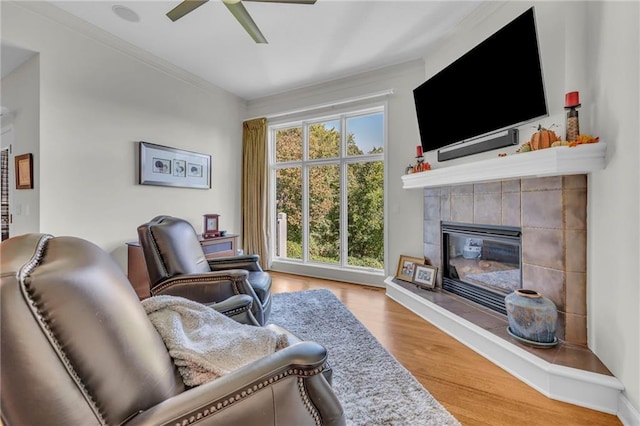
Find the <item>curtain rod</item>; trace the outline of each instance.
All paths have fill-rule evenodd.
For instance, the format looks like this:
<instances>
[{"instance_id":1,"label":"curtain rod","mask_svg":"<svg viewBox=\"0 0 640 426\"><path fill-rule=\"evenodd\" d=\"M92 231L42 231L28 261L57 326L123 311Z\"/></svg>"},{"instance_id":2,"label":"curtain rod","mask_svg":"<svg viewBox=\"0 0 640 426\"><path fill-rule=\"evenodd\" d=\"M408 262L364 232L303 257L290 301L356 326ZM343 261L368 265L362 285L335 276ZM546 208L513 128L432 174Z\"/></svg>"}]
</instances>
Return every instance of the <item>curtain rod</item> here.
<instances>
[{"instance_id":1,"label":"curtain rod","mask_svg":"<svg viewBox=\"0 0 640 426\"><path fill-rule=\"evenodd\" d=\"M263 117L266 117L268 120L289 115L293 115L326 108L334 107L346 104L358 102L392 95L394 93L393 89L386 89L388 90L363 95L332 102L325 103L287 111L282 113L270 114L265 116L249 118L244 121Z\"/></svg>"}]
</instances>

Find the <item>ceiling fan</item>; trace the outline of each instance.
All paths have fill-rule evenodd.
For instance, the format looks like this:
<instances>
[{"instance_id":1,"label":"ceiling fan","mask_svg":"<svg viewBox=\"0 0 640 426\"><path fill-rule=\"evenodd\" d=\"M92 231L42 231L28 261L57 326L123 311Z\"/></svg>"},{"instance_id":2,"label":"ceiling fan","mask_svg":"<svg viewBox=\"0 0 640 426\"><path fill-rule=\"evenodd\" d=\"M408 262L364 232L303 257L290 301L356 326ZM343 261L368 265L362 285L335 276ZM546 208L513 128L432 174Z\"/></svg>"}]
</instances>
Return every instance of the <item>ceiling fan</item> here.
<instances>
[{"instance_id":1,"label":"ceiling fan","mask_svg":"<svg viewBox=\"0 0 640 426\"><path fill-rule=\"evenodd\" d=\"M221 0L256 43L267 43L266 39L257 26L240 0ZM166 15L174 22L210 0L184 0L170 11ZM314 4L317 0L243 0L249 1L272 3L307 4Z\"/></svg>"}]
</instances>

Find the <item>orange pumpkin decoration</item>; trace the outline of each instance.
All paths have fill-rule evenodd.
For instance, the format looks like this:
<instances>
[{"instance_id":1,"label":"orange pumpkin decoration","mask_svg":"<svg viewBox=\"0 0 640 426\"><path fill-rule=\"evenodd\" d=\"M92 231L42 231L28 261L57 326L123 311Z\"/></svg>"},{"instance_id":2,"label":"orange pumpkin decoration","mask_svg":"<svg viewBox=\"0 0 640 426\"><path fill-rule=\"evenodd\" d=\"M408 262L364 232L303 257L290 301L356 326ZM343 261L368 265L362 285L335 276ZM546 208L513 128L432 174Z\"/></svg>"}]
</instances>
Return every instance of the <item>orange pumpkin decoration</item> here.
<instances>
[{"instance_id":1,"label":"orange pumpkin decoration","mask_svg":"<svg viewBox=\"0 0 640 426\"><path fill-rule=\"evenodd\" d=\"M531 141L530 145L532 150L537 150L551 147L552 143L561 139L554 131L544 128L540 124L538 127L538 131L532 135Z\"/></svg>"}]
</instances>

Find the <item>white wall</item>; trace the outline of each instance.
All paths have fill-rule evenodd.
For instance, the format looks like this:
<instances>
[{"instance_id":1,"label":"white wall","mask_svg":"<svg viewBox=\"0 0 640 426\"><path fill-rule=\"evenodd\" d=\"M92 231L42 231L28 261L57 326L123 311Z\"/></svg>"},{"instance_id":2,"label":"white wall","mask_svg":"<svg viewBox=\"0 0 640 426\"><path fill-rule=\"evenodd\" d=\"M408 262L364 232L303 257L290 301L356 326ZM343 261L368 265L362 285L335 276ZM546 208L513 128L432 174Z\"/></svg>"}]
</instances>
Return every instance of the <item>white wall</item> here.
<instances>
[{"instance_id":1,"label":"white wall","mask_svg":"<svg viewBox=\"0 0 640 426\"><path fill-rule=\"evenodd\" d=\"M35 180L40 194L39 224L33 224L28 231L83 237L110 251L122 267L126 268L126 241L137 240L136 227L160 213L186 217L201 233L203 213L221 214L221 228L236 233L241 232L240 199L240 178L242 123L246 107L240 99L215 87L191 82L190 77L168 72L159 65L145 63L122 50L110 47L98 40L102 33L96 31L89 37L72 30L73 18L62 25L29 9L30 5L2 2L2 39L16 46L39 53L39 81L36 72L24 77L32 81L16 86L24 90L30 83L39 87L39 149L33 148L35 157L39 159L39 179ZM137 142L141 140L212 155L212 190L137 185ZM15 85L3 80L2 84L8 88ZM21 145L16 152L27 151ZM17 121L22 111L16 111Z\"/></svg>"},{"instance_id":2,"label":"white wall","mask_svg":"<svg viewBox=\"0 0 640 426\"><path fill-rule=\"evenodd\" d=\"M1 93L2 105L8 109L11 115L8 125L11 129L13 138L12 156L33 153L33 172L34 188L17 190L15 186L15 179L9 182L11 198L10 212L12 216L12 222L10 229L12 235L18 235L38 228L40 220L40 179L39 166L40 162L39 147L39 58L37 54L2 79ZM9 168L14 168L12 162Z\"/></svg>"},{"instance_id":3,"label":"white wall","mask_svg":"<svg viewBox=\"0 0 640 426\"><path fill-rule=\"evenodd\" d=\"M607 366L626 385L625 395L636 411L635 422L625 423L640 425L640 333L640 183L640 104L640 31L640 2L587 2L588 33L585 41L588 47L586 66L589 70L589 83L586 89L590 92L593 106L589 111L594 130L607 144L606 169L591 176L589 181L588 240L588 307L590 314L588 329L591 348Z\"/></svg>"}]
</instances>

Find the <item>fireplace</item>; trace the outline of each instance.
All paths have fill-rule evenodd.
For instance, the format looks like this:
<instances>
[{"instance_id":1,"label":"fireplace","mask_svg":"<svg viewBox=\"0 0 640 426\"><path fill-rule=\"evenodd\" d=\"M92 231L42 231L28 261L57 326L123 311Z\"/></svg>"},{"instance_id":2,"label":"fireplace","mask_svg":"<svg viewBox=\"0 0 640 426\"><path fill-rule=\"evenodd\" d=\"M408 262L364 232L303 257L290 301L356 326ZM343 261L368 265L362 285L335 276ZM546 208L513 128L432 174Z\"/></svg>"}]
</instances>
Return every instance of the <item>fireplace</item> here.
<instances>
[{"instance_id":1,"label":"fireplace","mask_svg":"<svg viewBox=\"0 0 640 426\"><path fill-rule=\"evenodd\" d=\"M609 412L616 412L623 385L614 377L593 378L591 372L612 376L607 369L587 347L587 230L588 174L605 168L604 156L607 145L599 143L570 148L546 149L523 155L510 155L454 165L402 176L403 189L419 188L423 190L423 254L427 261L438 269L436 289L424 289L392 277L385 279L388 296L527 383L554 399L577 402L591 408L601 406L606 400ZM553 301L559 310L556 335L560 341L556 348L540 350L513 341L506 331L507 321L502 315L443 289L444 270L442 222L464 224L515 227L521 230L521 255L522 287L538 291Z\"/></svg>"},{"instance_id":2,"label":"fireplace","mask_svg":"<svg viewBox=\"0 0 640 426\"><path fill-rule=\"evenodd\" d=\"M442 288L502 314L506 315L505 296L517 289L522 288L521 245L521 230L517 227L482 225L464 223L442 222L441 227L443 247L443 265Z\"/></svg>"},{"instance_id":3,"label":"fireplace","mask_svg":"<svg viewBox=\"0 0 640 426\"><path fill-rule=\"evenodd\" d=\"M558 308L558 320L557 337L567 342L584 346L587 342L586 321L587 316L586 291L587 177L583 174L537 178L503 180L470 184L430 187L424 189L424 255L438 270L437 287L450 292L445 275L449 270L447 257L452 251L464 253L466 244L467 257L484 249L484 256L494 255L512 250L509 256L514 260L520 256L521 286L538 292L551 299ZM467 244L467 238L477 238L464 233L484 229L492 232L501 229L504 237L514 237L520 231L520 243L497 242L485 236L479 237L483 241L482 248L474 247L471 241ZM455 234L462 234L454 239L456 247L444 253L442 223L461 226L466 229L454 228ZM504 293L496 289L482 289L494 293ZM520 252L519 256L514 250L518 248ZM456 268L459 277L461 271ZM517 276L517 272L508 273Z\"/></svg>"}]
</instances>

